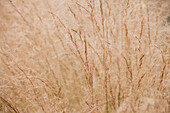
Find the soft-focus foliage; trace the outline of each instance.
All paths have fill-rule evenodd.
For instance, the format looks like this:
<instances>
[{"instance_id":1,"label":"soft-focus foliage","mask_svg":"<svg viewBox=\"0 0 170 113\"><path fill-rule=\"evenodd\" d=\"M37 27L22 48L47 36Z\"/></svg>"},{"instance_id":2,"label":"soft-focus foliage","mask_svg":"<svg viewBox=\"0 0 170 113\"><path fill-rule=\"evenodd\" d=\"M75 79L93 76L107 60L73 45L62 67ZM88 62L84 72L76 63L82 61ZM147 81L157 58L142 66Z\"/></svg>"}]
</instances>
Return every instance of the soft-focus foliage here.
<instances>
[{"instance_id":1,"label":"soft-focus foliage","mask_svg":"<svg viewBox=\"0 0 170 113\"><path fill-rule=\"evenodd\" d=\"M168 94L170 87L168 86L169 78L169 50L170 27L167 22L170 6L169 0L0 0L0 79L0 112L5 113L89 113L164 113L168 113L170 100Z\"/></svg>"}]
</instances>

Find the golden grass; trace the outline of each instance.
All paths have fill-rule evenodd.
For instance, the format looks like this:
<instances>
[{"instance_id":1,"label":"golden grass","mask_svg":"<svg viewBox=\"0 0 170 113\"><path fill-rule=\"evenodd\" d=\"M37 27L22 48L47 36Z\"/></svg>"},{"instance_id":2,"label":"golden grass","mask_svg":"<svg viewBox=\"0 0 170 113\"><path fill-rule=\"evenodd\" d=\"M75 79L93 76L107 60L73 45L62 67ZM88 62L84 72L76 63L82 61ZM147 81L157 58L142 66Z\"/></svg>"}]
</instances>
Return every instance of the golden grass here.
<instances>
[{"instance_id":1,"label":"golden grass","mask_svg":"<svg viewBox=\"0 0 170 113\"><path fill-rule=\"evenodd\" d=\"M0 112L5 113L168 113L170 100L169 95L169 48L170 28L166 21L168 17L170 2L167 0L107 0L42 0L0 0L0 7L0 79Z\"/></svg>"}]
</instances>

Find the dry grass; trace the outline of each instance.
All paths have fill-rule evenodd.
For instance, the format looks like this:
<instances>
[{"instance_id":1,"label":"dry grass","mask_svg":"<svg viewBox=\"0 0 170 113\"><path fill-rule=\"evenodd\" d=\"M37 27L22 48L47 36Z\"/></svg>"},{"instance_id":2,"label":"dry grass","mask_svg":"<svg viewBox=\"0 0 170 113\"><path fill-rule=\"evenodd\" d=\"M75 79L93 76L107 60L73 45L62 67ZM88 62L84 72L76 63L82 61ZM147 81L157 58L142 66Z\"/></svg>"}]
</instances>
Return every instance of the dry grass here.
<instances>
[{"instance_id":1,"label":"dry grass","mask_svg":"<svg viewBox=\"0 0 170 113\"><path fill-rule=\"evenodd\" d=\"M168 17L170 2L167 0L142 0L60 0L0 0L0 79L0 112L5 113L168 113L170 100L169 95L169 50L170 26L165 22Z\"/></svg>"}]
</instances>

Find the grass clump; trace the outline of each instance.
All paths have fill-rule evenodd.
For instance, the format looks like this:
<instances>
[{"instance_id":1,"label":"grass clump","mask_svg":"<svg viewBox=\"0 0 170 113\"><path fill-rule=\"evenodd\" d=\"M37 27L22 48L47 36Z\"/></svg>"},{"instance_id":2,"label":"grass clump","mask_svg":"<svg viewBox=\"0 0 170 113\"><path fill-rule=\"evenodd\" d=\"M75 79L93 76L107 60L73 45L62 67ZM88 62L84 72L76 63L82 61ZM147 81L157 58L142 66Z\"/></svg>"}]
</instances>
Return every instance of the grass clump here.
<instances>
[{"instance_id":1,"label":"grass clump","mask_svg":"<svg viewBox=\"0 0 170 113\"><path fill-rule=\"evenodd\" d=\"M168 84L169 80L169 26L166 22L168 18L170 2L167 0L153 0L149 1L145 0L83 0L79 1L75 0L67 0L63 1L55 0L51 1L47 0L36 1L32 0L27 1L21 0L1 0L0 3L1 14L0 19L0 78L0 112L8 113L100 113L167 113L169 110L169 95L168 97L169 88Z\"/></svg>"}]
</instances>

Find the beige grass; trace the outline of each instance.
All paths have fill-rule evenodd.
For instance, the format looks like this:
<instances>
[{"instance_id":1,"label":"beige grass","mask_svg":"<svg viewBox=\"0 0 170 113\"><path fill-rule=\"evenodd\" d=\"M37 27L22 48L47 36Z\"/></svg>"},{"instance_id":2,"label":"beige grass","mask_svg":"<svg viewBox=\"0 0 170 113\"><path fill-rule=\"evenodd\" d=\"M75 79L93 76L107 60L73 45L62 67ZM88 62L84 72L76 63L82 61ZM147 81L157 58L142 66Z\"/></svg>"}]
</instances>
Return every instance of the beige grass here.
<instances>
[{"instance_id":1,"label":"beige grass","mask_svg":"<svg viewBox=\"0 0 170 113\"><path fill-rule=\"evenodd\" d=\"M170 100L169 95L169 48L170 28L166 22L169 13L170 3L168 0L81 0L0 0L0 79L0 112L5 113L168 113Z\"/></svg>"}]
</instances>

